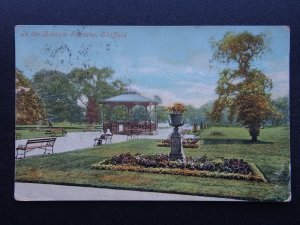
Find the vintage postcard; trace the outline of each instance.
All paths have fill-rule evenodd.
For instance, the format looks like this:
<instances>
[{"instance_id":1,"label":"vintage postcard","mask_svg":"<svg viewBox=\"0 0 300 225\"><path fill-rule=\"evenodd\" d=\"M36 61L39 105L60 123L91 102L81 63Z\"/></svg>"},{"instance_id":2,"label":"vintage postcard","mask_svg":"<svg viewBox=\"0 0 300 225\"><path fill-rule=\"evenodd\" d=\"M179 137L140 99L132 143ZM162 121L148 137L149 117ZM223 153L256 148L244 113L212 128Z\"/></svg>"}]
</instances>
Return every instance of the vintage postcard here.
<instances>
[{"instance_id":1,"label":"vintage postcard","mask_svg":"<svg viewBox=\"0 0 300 225\"><path fill-rule=\"evenodd\" d=\"M16 88L15 163L15 199L21 201L104 200L159 201L163 200L206 201L262 201L282 202L291 200L290 181L289 61L290 31L288 26L102 26L20 25L15 27L16 68L15 72Z\"/></svg>"}]
</instances>

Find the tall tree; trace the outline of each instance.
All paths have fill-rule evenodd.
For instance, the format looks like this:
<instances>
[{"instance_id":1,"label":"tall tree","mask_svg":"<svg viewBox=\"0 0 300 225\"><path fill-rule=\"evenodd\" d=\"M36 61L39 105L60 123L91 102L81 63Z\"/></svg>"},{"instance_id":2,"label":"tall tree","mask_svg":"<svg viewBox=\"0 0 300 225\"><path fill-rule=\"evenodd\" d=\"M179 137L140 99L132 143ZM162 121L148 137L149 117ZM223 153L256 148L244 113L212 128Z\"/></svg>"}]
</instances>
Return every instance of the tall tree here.
<instances>
[{"instance_id":1,"label":"tall tree","mask_svg":"<svg viewBox=\"0 0 300 225\"><path fill-rule=\"evenodd\" d=\"M105 99L119 94L126 90L126 84L120 80L113 80L114 71L110 68L105 67L100 69L95 67L90 67L86 69L77 68L73 69L68 76L70 79L70 81L76 88L79 98L78 98L81 103L85 106L87 111L87 104L84 100L92 98L97 102ZM95 109L96 113L100 114L100 106L98 103ZM107 113L105 110L107 109L103 108L104 114L105 116Z\"/></svg>"},{"instance_id":2,"label":"tall tree","mask_svg":"<svg viewBox=\"0 0 300 225\"><path fill-rule=\"evenodd\" d=\"M25 77L21 71L17 70L16 73L16 124L20 124L24 125L31 124L37 124L40 120L44 120L45 118L45 110L44 105L43 105L41 100L33 88L31 82Z\"/></svg>"},{"instance_id":3,"label":"tall tree","mask_svg":"<svg viewBox=\"0 0 300 225\"><path fill-rule=\"evenodd\" d=\"M91 124L93 123L97 123L99 120L99 114L97 108L97 102L95 98L93 97L89 97L87 105L86 113L85 117L87 122Z\"/></svg>"},{"instance_id":4,"label":"tall tree","mask_svg":"<svg viewBox=\"0 0 300 225\"><path fill-rule=\"evenodd\" d=\"M276 99L272 100L272 103L276 109L280 112L281 115L279 117L275 118L272 119L273 124L279 124L281 122L283 124L287 124L289 121L289 97L287 96L283 96L285 97L280 97Z\"/></svg>"},{"instance_id":5,"label":"tall tree","mask_svg":"<svg viewBox=\"0 0 300 225\"><path fill-rule=\"evenodd\" d=\"M107 68L107 67L99 69L95 67L91 67L87 69L76 68L72 70L68 76L71 82L76 88L81 97L87 97L85 98L94 97L98 101L102 100L109 97L119 94L125 90L126 84L119 80L113 80L113 76L114 72L111 68ZM81 100L83 104L86 104L84 100Z\"/></svg>"},{"instance_id":6,"label":"tall tree","mask_svg":"<svg viewBox=\"0 0 300 225\"><path fill-rule=\"evenodd\" d=\"M157 118L158 122L162 122L161 123L168 121L169 117L169 114L167 112L167 107L160 105L158 105L157 108L156 112L157 114Z\"/></svg>"},{"instance_id":7,"label":"tall tree","mask_svg":"<svg viewBox=\"0 0 300 225\"><path fill-rule=\"evenodd\" d=\"M65 74L60 72L51 70L52 71L43 70L36 73L33 77L33 85L45 105L47 113L47 116L58 122L63 121L76 122L80 122L84 119L83 109L79 106L77 102L78 96L76 89L74 87L69 81Z\"/></svg>"},{"instance_id":8,"label":"tall tree","mask_svg":"<svg viewBox=\"0 0 300 225\"><path fill-rule=\"evenodd\" d=\"M272 85L272 81L263 72L256 68L251 68L251 63L256 59L264 55L269 49L265 34L260 34L254 35L248 32L237 33L239 34L228 32L221 40L212 42L213 55L211 61L219 62L228 65L219 75L216 91L218 98L214 103L213 108L210 114L210 118L214 120L220 120L223 111L227 110L229 119L231 120L235 119L248 129L248 130L253 142L257 141L263 121L275 115L275 110L271 103L270 92Z\"/></svg>"}]
</instances>

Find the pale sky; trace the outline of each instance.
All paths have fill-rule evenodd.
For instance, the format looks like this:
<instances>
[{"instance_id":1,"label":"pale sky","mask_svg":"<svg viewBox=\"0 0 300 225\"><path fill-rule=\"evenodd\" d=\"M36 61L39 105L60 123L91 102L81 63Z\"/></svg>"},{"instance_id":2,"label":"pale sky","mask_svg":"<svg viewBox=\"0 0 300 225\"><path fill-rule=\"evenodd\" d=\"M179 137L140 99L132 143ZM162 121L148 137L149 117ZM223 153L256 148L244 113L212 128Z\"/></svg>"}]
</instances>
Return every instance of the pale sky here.
<instances>
[{"instance_id":1,"label":"pale sky","mask_svg":"<svg viewBox=\"0 0 300 225\"><path fill-rule=\"evenodd\" d=\"M289 94L289 59L290 37L289 28L284 26L178 26L164 27L144 26L26 26L16 26L16 67L22 71L29 79L40 69L57 70L67 73L75 67L94 66L99 68L110 67L115 71L114 78L125 80L131 79L131 88L136 90L148 97L158 95L163 99L163 104L168 105L175 102L181 102L198 107L216 98L214 91L218 78L218 73L223 67L221 66L210 68L209 63L212 53L209 42L212 37L219 41L227 31L238 32L248 31L254 34L265 32L270 38L270 45L272 52L266 54L260 59L253 63L253 67L260 69L273 80L272 99Z\"/></svg>"}]
</instances>

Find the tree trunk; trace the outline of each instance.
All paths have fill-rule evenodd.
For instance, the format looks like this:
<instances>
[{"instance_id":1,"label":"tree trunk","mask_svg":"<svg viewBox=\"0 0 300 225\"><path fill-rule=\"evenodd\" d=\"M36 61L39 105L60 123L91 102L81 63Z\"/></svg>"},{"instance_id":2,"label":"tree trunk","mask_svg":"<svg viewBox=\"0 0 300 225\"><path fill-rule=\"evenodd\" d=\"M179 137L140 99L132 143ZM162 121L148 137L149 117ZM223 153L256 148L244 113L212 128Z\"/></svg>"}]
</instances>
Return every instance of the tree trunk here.
<instances>
[{"instance_id":1,"label":"tree trunk","mask_svg":"<svg viewBox=\"0 0 300 225\"><path fill-rule=\"evenodd\" d=\"M255 142L258 141L257 136L253 135L251 141L251 142Z\"/></svg>"},{"instance_id":2,"label":"tree trunk","mask_svg":"<svg viewBox=\"0 0 300 225\"><path fill-rule=\"evenodd\" d=\"M258 124L251 124L253 125L249 125L248 128L249 133L251 137L252 137L251 142L255 142L258 141L257 137L259 136L260 130L260 125Z\"/></svg>"}]
</instances>

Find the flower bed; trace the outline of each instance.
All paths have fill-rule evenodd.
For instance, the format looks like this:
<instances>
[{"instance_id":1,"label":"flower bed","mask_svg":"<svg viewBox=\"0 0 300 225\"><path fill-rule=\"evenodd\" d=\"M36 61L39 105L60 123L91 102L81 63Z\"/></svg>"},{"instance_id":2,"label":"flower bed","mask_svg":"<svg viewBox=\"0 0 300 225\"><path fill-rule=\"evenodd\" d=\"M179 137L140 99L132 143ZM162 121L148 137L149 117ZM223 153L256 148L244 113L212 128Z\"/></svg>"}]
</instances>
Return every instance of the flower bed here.
<instances>
[{"instance_id":1,"label":"flower bed","mask_svg":"<svg viewBox=\"0 0 300 225\"><path fill-rule=\"evenodd\" d=\"M186 148L201 148L204 142L203 140L191 139L186 139L182 141L183 147ZM157 145L157 146L162 147L169 147L171 146L170 141L171 143L170 139L165 139L163 140L158 142Z\"/></svg>"},{"instance_id":2,"label":"flower bed","mask_svg":"<svg viewBox=\"0 0 300 225\"><path fill-rule=\"evenodd\" d=\"M133 155L129 153L114 156L101 162L91 165L92 169L113 170L127 171L144 172L165 174L169 174L193 176L216 177L220 178L262 181L267 182L263 175L254 164L246 162L241 159L226 159L222 158L210 159L205 156L197 158L195 157L187 157L185 163L178 161L170 161L167 154L151 155L145 155L137 154Z\"/></svg>"},{"instance_id":3,"label":"flower bed","mask_svg":"<svg viewBox=\"0 0 300 225\"><path fill-rule=\"evenodd\" d=\"M223 136L224 135L222 131L211 131L210 135L213 136Z\"/></svg>"}]
</instances>

